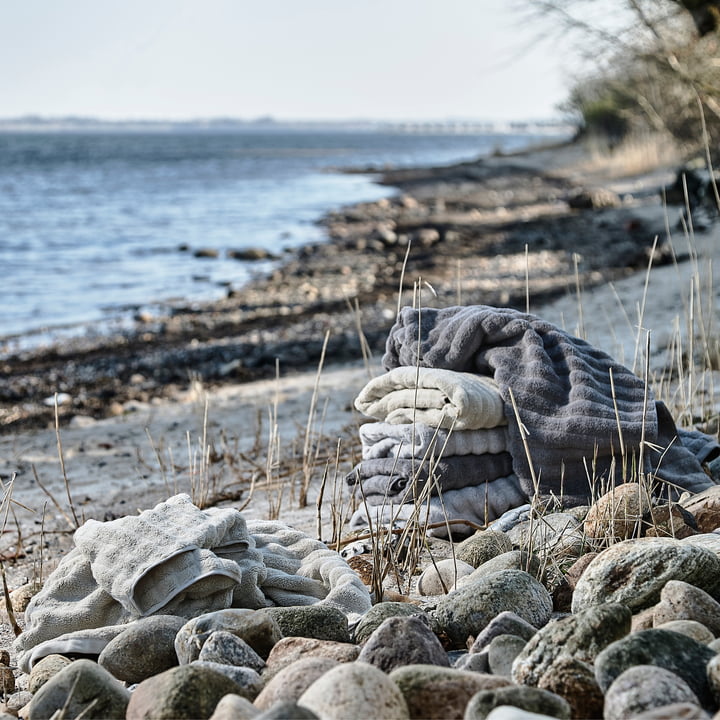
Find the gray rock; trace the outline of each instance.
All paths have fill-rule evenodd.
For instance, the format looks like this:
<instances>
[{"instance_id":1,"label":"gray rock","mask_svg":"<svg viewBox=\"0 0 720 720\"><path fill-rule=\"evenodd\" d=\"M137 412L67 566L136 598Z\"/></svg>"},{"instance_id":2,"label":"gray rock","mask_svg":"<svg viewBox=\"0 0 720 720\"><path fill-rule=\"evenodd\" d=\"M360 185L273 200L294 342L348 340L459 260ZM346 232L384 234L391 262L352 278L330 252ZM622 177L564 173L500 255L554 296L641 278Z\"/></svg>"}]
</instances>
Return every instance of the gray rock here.
<instances>
[{"instance_id":1,"label":"gray rock","mask_svg":"<svg viewBox=\"0 0 720 720\"><path fill-rule=\"evenodd\" d=\"M542 557L551 556L556 560L561 558L578 557L586 548L587 544L580 523L572 513L549 513L539 518L531 519L518 524L507 533L509 537L515 547L531 552Z\"/></svg>"},{"instance_id":2,"label":"gray rock","mask_svg":"<svg viewBox=\"0 0 720 720\"><path fill-rule=\"evenodd\" d=\"M307 708L290 701L281 703L267 710L256 716L256 720L319 720L318 715L311 710Z\"/></svg>"},{"instance_id":3,"label":"gray rock","mask_svg":"<svg viewBox=\"0 0 720 720\"><path fill-rule=\"evenodd\" d=\"M398 686L384 673L375 667L364 663L349 663L340 665L328 671L313 683L300 697L297 704L310 710L323 720L346 720L350 718L384 718L402 720L408 720L409 716L407 704Z\"/></svg>"},{"instance_id":4,"label":"gray rock","mask_svg":"<svg viewBox=\"0 0 720 720\"><path fill-rule=\"evenodd\" d=\"M632 720L710 720L711 716L696 705L691 703L675 703L655 708L633 715Z\"/></svg>"},{"instance_id":5,"label":"gray rock","mask_svg":"<svg viewBox=\"0 0 720 720\"><path fill-rule=\"evenodd\" d=\"M467 563L476 568L488 560L501 554L512 550L512 543L505 533L497 531L487 530L477 532L457 545L455 549L455 557Z\"/></svg>"},{"instance_id":6,"label":"gray rock","mask_svg":"<svg viewBox=\"0 0 720 720\"><path fill-rule=\"evenodd\" d=\"M62 669L45 683L33 697L27 708L27 720L48 720L53 717L59 708L65 707L65 717L75 718L81 714L83 718L113 719L124 720L131 694L119 681L96 663L84 658L73 662Z\"/></svg>"},{"instance_id":7,"label":"gray rock","mask_svg":"<svg viewBox=\"0 0 720 720\"><path fill-rule=\"evenodd\" d=\"M544 674L548 671L555 660L561 656L570 657L591 664L601 650L626 635L630 631L631 613L624 605L607 603L549 623L537 632L520 653L513 664L512 675L514 681L519 684L537 686Z\"/></svg>"},{"instance_id":8,"label":"gray rock","mask_svg":"<svg viewBox=\"0 0 720 720\"><path fill-rule=\"evenodd\" d=\"M227 694L222 697L218 703L213 713L210 717L210 720L253 720L262 712L255 705L246 698L236 694Z\"/></svg>"},{"instance_id":9,"label":"gray rock","mask_svg":"<svg viewBox=\"0 0 720 720\"><path fill-rule=\"evenodd\" d=\"M283 637L275 620L263 610L235 609L227 609L201 615L187 622L177 634L174 643L177 656L180 664L187 664L198 658L202 646L213 631L222 630L230 632L244 640L264 659L266 659L274 645Z\"/></svg>"},{"instance_id":10,"label":"gray rock","mask_svg":"<svg viewBox=\"0 0 720 720\"><path fill-rule=\"evenodd\" d=\"M267 667L265 675L269 673L274 674L280 669L304 657L322 657L334 659L341 663L354 662L360 653L360 646L348 643L339 643L332 641L323 641L310 638L291 637L280 640L275 646L267 659Z\"/></svg>"},{"instance_id":11,"label":"gray rock","mask_svg":"<svg viewBox=\"0 0 720 720\"><path fill-rule=\"evenodd\" d=\"M465 670L480 673L489 673L489 658L487 650L475 653L467 653L461 656L453 665L454 668L461 670Z\"/></svg>"},{"instance_id":12,"label":"gray rock","mask_svg":"<svg viewBox=\"0 0 720 720\"><path fill-rule=\"evenodd\" d=\"M387 673L397 667L413 664L427 664L448 667L449 663L447 654L436 635L432 631L425 619L417 616L388 618L378 627L367 640L358 657L358 661L369 663Z\"/></svg>"},{"instance_id":13,"label":"gray rock","mask_svg":"<svg viewBox=\"0 0 720 720\"><path fill-rule=\"evenodd\" d=\"M177 665L178 660L174 644L176 636L187 620L175 616L159 615L141 619L129 625L126 629L111 640L102 651L98 659L99 664L120 680L130 683L137 683L153 675L157 674Z\"/></svg>"},{"instance_id":14,"label":"gray rock","mask_svg":"<svg viewBox=\"0 0 720 720\"><path fill-rule=\"evenodd\" d=\"M720 534L713 532L706 533L702 533L680 540L684 544L688 544L705 548L716 555L720 556Z\"/></svg>"},{"instance_id":15,"label":"gray rock","mask_svg":"<svg viewBox=\"0 0 720 720\"><path fill-rule=\"evenodd\" d=\"M489 690L510 685L506 678L466 671L425 665L410 665L395 669L388 676L397 685L405 698L411 718L422 718L426 720L443 720L462 719L467 705L472 696L482 690Z\"/></svg>"},{"instance_id":16,"label":"gray rock","mask_svg":"<svg viewBox=\"0 0 720 720\"><path fill-rule=\"evenodd\" d=\"M606 602L616 602L626 604L631 610L636 611L657 603L663 586L670 580L681 580L701 588L714 596L720 588L720 558L704 548L670 538L641 538L621 542L609 547L593 559L577 582L573 595L572 606L573 612Z\"/></svg>"},{"instance_id":17,"label":"gray rock","mask_svg":"<svg viewBox=\"0 0 720 720\"><path fill-rule=\"evenodd\" d=\"M550 720L549 716L535 713L508 705L504 705L493 709L487 717L487 720Z\"/></svg>"},{"instance_id":18,"label":"gray rock","mask_svg":"<svg viewBox=\"0 0 720 720\"><path fill-rule=\"evenodd\" d=\"M716 654L707 664L706 669L707 677L710 689L718 705L720 705L720 655Z\"/></svg>"},{"instance_id":19,"label":"gray rock","mask_svg":"<svg viewBox=\"0 0 720 720\"><path fill-rule=\"evenodd\" d=\"M512 550L496 556L477 567L475 571L469 575L463 577L458 583L459 587L463 587L491 574L504 570L522 570L528 572L535 577L538 577L541 573L542 564L538 556L534 554L519 550Z\"/></svg>"},{"instance_id":20,"label":"gray rock","mask_svg":"<svg viewBox=\"0 0 720 720\"><path fill-rule=\"evenodd\" d=\"M666 669L680 676L697 696L703 708L711 709L714 703L709 682L704 670L709 661L716 657L715 653L705 645L683 635L670 631L650 629L634 633L611 644L599 653L595 662L595 674L601 688L606 692L614 680L628 668L638 665L650 665Z\"/></svg>"},{"instance_id":21,"label":"gray rock","mask_svg":"<svg viewBox=\"0 0 720 720\"><path fill-rule=\"evenodd\" d=\"M14 693L6 698L4 705L6 712L14 716L18 717L23 708L29 704L32 699L32 694L28 691L21 690ZM23 712L23 718L27 714Z\"/></svg>"},{"instance_id":22,"label":"gray rock","mask_svg":"<svg viewBox=\"0 0 720 720\"><path fill-rule=\"evenodd\" d=\"M429 565L425 568L418 579L417 590L420 595L431 596L446 594L456 588L459 579L471 574L475 568L465 561L447 558Z\"/></svg>"},{"instance_id":23,"label":"gray rock","mask_svg":"<svg viewBox=\"0 0 720 720\"><path fill-rule=\"evenodd\" d=\"M389 617L406 617L416 615L428 616L423 610L413 604L400 602L381 602L371 607L362 617L355 628L354 635L355 642L362 644L366 641L369 636Z\"/></svg>"},{"instance_id":24,"label":"gray rock","mask_svg":"<svg viewBox=\"0 0 720 720\"><path fill-rule=\"evenodd\" d=\"M568 656L559 656L550 666L548 670L539 681L537 687L554 693L564 698L570 705L572 718L585 718L590 719L603 717L604 695L598 684L592 667L584 662Z\"/></svg>"},{"instance_id":25,"label":"gray rock","mask_svg":"<svg viewBox=\"0 0 720 720\"><path fill-rule=\"evenodd\" d=\"M341 642L351 642L351 638L346 615L337 608L323 605L312 605L308 606L274 607L263 610L275 620L283 637L296 636Z\"/></svg>"},{"instance_id":26,"label":"gray rock","mask_svg":"<svg viewBox=\"0 0 720 720\"><path fill-rule=\"evenodd\" d=\"M464 720L485 720L493 709L504 705L519 708L526 711L564 720L569 720L571 716L571 709L567 701L551 692L525 686L511 686L490 690L480 691L473 696L467 705L464 716Z\"/></svg>"},{"instance_id":27,"label":"gray rock","mask_svg":"<svg viewBox=\"0 0 720 720\"><path fill-rule=\"evenodd\" d=\"M677 580L670 580L663 586L660 596L660 601L653 609L653 624L657 626L669 621L678 620L694 620L703 624L715 636L720 635L720 603L703 590L691 584Z\"/></svg>"},{"instance_id":28,"label":"gray rock","mask_svg":"<svg viewBox=\"0 0 720 720\"><path fill-rule=\"evenodd\" d=\"M715 639L712 633L702 624L693 620L672 620L658 625L654 625L655 628L677 632L692 638L701 643L705 644L709 644Z\"/></svg>"},{"instance_id":29,"label":"gray rock","mask_svg":"<svg viewBox=\"0 0 720 720\"><path fill-rule=\"evenodd\" d=\"M268 710L274 705L281 702L296 702L309 686L327 672L338 665L338 661L330 658L314 657L307 657L296 661L280 670L273 677L268 680L259 694L254 701L254 705L261 710Z\"/></svg>"},{"instance_id":30,"label":"gray rock","mask_svg":"<svg viewBox=\"0 0 720 720\"><path fill-rule=\"evenodd\" d=\"M131 695L127 710L126 720L146 720L150 718L172 718L176 720L196 720L210 717L223 696L230 694L243 695L242 689L227 676L196 664L187 664L172 668L139 683Z\"/></svg>"},{"instance_id":31,"label":"gray rock","mask_svg":"<svg viewBox=\"0 0 720 720\"><path fill-rule=\"evenodd\" d=\"M635 665L622 672L612 683L605 693L604 716L605 720L625 720L647 710L679 702L684 702L699 705L698 698L685 681L676 674L663 668L641 665Z\"/></svg>"},{"instance_id":32,"label":"gray rock","mask_svg":"<svg viewBox=\"0 0 720 720\"><path fill-rule=\"evenodd\" d=\"M508 634L497 636L491 641L487 648L489 670L492 674L504 676L510 678L512 674L512 666L515 659L523 649L526 643L524 639L518 636Z\"/></svg>"},{"instance_id":33,"label":"gray rock","mask_svg":"<svg viewBox=\"0 0 720 720\"><path fill-rule=\"evenodd\" d=\"M476 638L470 649L470 653L478 653L491 642L494 637L507 634L522 637L525 641L529 641L537 631L537 628L529 623L512 611L506 610L495 616Z\"/></svg>"},{"instance_id":34,"label":"gray rock","mask_svg":"<svg viewBox=\"0 0 720 720\"><path fill-rule=\"evenodd\" d=\"M211 662L250 668L259 673L265 668L265 662L243 639L227 631L215 631L210 634L203 645L198 656L199 661Z\"/></svg>"},{"instance_id":35,"label":"gray rock","mask_svg":"<svg viewBox=\"0 0 720 720\"><path fill-rule=\"evenodd\" d=\"M190 665L218 673L227 677L235 683L239 689L234 692L245 697L250 700L254 700L262 688L263 682L258 672L248 667L233 666L228 664L208 661L196 660Z\"/></svg>"},{"instance_id":36,"label":"gray rock","mask_svg":"<svg viewBox=\"0 0 720 720\"><path fill-rule=\"evenodd\" d=\"M494 617L511 606L517 614L531 624L537 627L544 625L550 617L552 610L552 600L546 589L530 574L517 570L505 570L493 574L467 585L440 599L431 617L435 629L445 633L455 647L464 647L469 635L474 637L486 627Z\"/></svg>"},{"instance_id":37,"label":"gray rock","mask_svg":"<svg viewBox=\"0 0 720 720\"><path fill-rule=\"evenodd\" d=\"M50 679L72 662L69 658L58 654L50 654L40 659L32 668L29 675L28 684L28 690L34 694Z\"/></svg>"}]
</instances>

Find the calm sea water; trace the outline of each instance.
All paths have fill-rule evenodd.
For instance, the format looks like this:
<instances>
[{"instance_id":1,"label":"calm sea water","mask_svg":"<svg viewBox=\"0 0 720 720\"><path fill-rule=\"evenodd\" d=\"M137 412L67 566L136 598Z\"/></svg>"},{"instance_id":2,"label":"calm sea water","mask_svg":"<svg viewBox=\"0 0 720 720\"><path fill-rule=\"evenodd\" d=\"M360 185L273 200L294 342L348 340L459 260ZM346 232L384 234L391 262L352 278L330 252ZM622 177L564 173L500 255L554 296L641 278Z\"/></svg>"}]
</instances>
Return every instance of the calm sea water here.
<instances>
[{"instance_id":1,"label":"calm sea water","mask_svg":"<svg viewBox=\"0 0 720 720\"><path fill-rule=\"evenodd\" d=\"M86 330L121 322L139 308L170 300L196 300L217 298L269 266L241 262L225 257L227 250L261 246L277 254L286 248L324 237L315 222L325 211L353 202L377 199L394 191L374 184L370 175L345 175L327 170L332 167L440 164L487 154L496 148L517 149L540 139L531 135L413 134L370 132L259 131L230 133L0 134L0 267L4 276L0 315L0 341L8 348L53 330L82 324ZM220 253L217 259L196 259L193 250L212 247Z\"/></svg>"}]
</instances>

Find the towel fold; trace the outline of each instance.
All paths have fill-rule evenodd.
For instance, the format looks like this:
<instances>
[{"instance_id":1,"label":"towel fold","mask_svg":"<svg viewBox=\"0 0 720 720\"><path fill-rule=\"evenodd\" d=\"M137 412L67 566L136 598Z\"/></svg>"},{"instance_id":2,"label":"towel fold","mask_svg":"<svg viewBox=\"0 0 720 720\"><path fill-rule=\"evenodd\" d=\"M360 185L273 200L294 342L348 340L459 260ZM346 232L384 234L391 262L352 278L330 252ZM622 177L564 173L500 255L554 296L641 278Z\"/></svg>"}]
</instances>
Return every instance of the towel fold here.
<instances>
[{"instance_id":1,"label":"towel fold","mask_svg":"<svg viewBox=\"0 0 720 720\"><path fill-rule=\"evenodd\" d=\"M418 496L426 484L431 481L431 494L487 483L512 473L512 457L508 452L494 454L472 455L445 457L432 461L422 462L412 459L402 459L386 458L363 460L345 477L348 485L355 486L354 493L355 497L364 497L369 504L381 504L387 500L398 502Z\"/></svg>"},{"instance_id":2,"label":"towel fold","mask_svg":"<svg viewBox=\"0 0 720 720\"><path fill-rule=\"evenodd\" d=\"M355 400L355 407L364 414L389 423L418 423L446 429L463 430L490 428L506 424L503 400L492 378L469 373L461 373L424 367L397 367L367 383Z\"/></svg>"},{"instance_id":3,"label":"towel fold","mask_svg":"<svg viewBox=\"0 0 720 720\"><path fill-rule=\"evenodd\" d=\"M390 458L422 458L470 455L495 454L506 451L508 447L508 432L506 426L493 428L470 430L447 430L418 423L395 424L380 422L362 424L359 429L363 459Z\"/></svg>"}]
</instances>

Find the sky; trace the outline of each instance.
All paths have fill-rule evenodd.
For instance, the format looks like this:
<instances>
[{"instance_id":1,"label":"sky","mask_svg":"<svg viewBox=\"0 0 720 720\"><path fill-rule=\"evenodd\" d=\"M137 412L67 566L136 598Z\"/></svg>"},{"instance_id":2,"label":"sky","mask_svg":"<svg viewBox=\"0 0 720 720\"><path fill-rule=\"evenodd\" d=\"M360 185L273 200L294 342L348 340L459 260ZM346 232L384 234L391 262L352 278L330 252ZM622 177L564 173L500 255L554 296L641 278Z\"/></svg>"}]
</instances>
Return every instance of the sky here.
<instances>
[{"instance_id":1,"label":"sky","mask_svg":"<svg viewBox=\"0 0 720 720\"><path fill-rule=\"evenodd\" d=\"M279 120L472 120L495 121L558 118L557 104L566 96L574 58L536 24L528 24L512 0L178 0L5 0L0 5L0 118L34 115L58 117L71 115L116 120L150 119L253 118L270 115Z\"/></svg>"}]
</instances>

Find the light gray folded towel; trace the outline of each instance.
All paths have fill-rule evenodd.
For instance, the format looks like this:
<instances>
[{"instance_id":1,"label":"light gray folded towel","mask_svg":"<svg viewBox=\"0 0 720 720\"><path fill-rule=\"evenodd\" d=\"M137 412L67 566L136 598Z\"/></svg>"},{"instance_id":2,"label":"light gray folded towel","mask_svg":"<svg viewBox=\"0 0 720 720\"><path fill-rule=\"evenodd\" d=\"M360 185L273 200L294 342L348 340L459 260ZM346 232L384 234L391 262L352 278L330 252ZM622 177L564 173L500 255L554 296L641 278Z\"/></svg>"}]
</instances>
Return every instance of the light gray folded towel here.
<instances>
[{"instance_id":1,"label":"light gray folded towel","mask_svg":"<svg viewBox=\"0 0 720 720\"><path fill-rule=\"evenodd\" d=\"M364 497L369 504L381 504L387 499L398 502L408 498L417 497L427 483L431 480L431 494L487 483L512 473L512 456L506 452L495 454L452 456L423 462L413 459L402 459L386 458L363 460L346 476L347 484L353 486L355 497Z\"/></svg>"},{"instance_id":2,"label":"light gray folded towel","mask_svg":"<svg viewBox=\"0 0 720 720\"><path fill-rule=\"evenodd\" d=\"M445 523L446 520L466 520L478 525L483 525L503 515L507 510L525 504L528 499L520 486L518 479L514 474L482 485L444 492L441 497L434 496L423 502L416 505L411 503L360 506L350 519L350 529L358 529L369 526L368 512L374 527L395 522L404 524L412 520L417 520L421 525ZM474 533L472 526L456 526L451 528L452 536ZM447 527L428 528L428 534L437 537L447 537Z\"/></svg>"},{"instance_id":3,"label":"light gray folded towel","mask_svg":"<svg viewBox=\"0 0 720 720\"><path fill-rule=\"evenodd\" d=\"M512 402L514 397L520 420L527 431L527 445L541 496L563 497L567 504L584 504L592 497L588 472L594 473L597 480L607 482L614 467L619 472L621 435L627 455L638 459L641 439L670 449L667 454L645 452L645 472L658 472L657 478L695 493L715 484L703 471L698 458L684 445L688 437L679 434L671 417L655 401L651 391L646 406L644 381L606 354L536 316L513 310L479 305L439 309L403 307L387 339L383 365L389 372L400 366L438 368L493 377L503 400L509 428L509 445L515 472L528 496L534 495L532 474ZM662 494L678 495L667 485Z\"/></svg>"},{"instance_id":4,"label":"light gray folded towel","mask_svg":"<svg viewBox=\"0 0 720 720\"><path fill-rule=\"evenodd\" d=\"M362 424L359 429L363 459L392 458L423 458L469 455L496 454L508 450L508 433L507 426L474 430L447 430L418 423L395 424L380 422Z\"/></svg>"},{"instance_id":5,"label":"light gray folded towel","mask_svg":"<svg viewBox=\"0 0 720 720\"><path fill-rule=\"evenodd\" d=\"M506 424L503 400L492 378L469 373L460 373L423 367L398 367L369 381L356 398L355 407L366 415L390 423L419 423L447 429L462 430L490 428Z\"/></svg>"}]
</instances>

